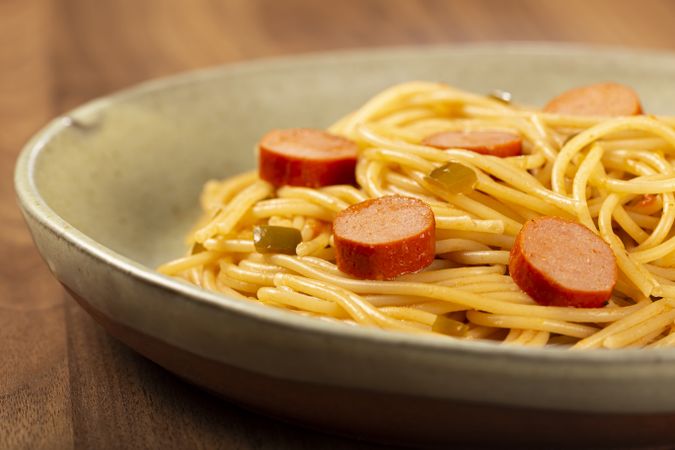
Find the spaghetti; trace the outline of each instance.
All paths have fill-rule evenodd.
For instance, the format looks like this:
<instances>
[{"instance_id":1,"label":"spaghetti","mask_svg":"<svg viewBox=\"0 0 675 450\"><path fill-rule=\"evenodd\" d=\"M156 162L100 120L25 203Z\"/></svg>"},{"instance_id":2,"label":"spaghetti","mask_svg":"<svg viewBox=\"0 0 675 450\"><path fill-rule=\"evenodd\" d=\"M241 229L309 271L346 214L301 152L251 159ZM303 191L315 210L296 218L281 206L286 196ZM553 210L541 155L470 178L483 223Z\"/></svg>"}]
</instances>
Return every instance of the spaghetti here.
<instances>
[{"instance_id":1,"label":"spaghetti","mask_svg":"<svg viewBox=\"0 0 675 450\"><path fill-rule=\"evenodd\" d=\"M674 346L675 342L675 180L675 118L639 115L614 117L585 116L538 111L509 103L500 98L471 94L437 82L411 82L389 88L329 128L330 133L347 138L358 145L358 157L354 173L357 185L341 184L318 187L274 186L252 172L205 184L200 201L205 215L189 235L189 255L160 266L159 271L224 295L327 320L414 333L442 335L457 339L490 339L509 345L569 347L573 349ZM620 273L606 307L580 308L540 305L520 289L508 274L509 254L525 221L542 216L556 216L583 224L609 244ZM435 218L435 260L425 269L389 280L366 280L347 275L338 269L332 223L338 213L358 203L391 195L410 197L428 204ZM460 148L440 149L422 142L438 132L487 130L516 134L522 138L522 154L502 158ZM252 235L256 226L295 228L298 242L291 254L258 252ZM429 181L429 173L448 163L457 163L475 172L475 182L470 191L451 191Z\"/></svg>"}]
</instances>

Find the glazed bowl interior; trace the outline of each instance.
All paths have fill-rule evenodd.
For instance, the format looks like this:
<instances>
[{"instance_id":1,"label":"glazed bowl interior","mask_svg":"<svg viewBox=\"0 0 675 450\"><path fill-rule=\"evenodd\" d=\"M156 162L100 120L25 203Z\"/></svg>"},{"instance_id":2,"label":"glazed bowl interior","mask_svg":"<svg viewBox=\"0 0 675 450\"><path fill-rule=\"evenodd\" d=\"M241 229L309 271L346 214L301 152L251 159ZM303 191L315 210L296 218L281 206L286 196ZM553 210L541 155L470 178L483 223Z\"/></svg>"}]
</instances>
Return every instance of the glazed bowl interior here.
<instances>
[{"instance_id":1,"label":"glazed bowl interior","mask_svg":"<svg viewBox=\"0 0 675 450\"><path fill-rule=\"evenodd\" d=\"M558 348L526 349L483 342L471 342L415 336L323 322L202 291L154 272L158 265L185 252L185 236L199 214L198 195L204 183L255 168L255 142L270 128L327 126L381 90L396 83L415 79L445 82L473 92L486 93L498 88L510 91L519 103L540 105L566 88L606 80L629 84L638 90L646 112L675 113L675 59L673 55L545 45L483 45L464 47L395 49L316 55L227 66L155 81L94 101L54 120L28 144L17 165L16 184L20 202L40 251L59 279L107 318L182 349L218 361L280 378L422 396L569 410L675 412L675 355L671 350L566 352Z\"/></svg>"},{"instance_id":2,"label":"glazed bowl interior","mask_svg":"<svg viewBox=\"0 0 675 450\"><path fill-rule=\"evenodd\" d=\"M658 113L672 111L675 93L671 88L675 65L652 72L637 64L628 67L609 58L574 60L579 54L560 51L550 57L522 58L527 51L504 48L501 54L479 48L443 58L442 51L400 50L398 59L382 55L353 54L348 58L325 57L291 65L281 63L242 68L221 74L217 70L164 82L160 82L87 105L69 115L72 123L46 144L34 171L35 186L51 209L76 229L117 253L151 268L184 252L184 237L198 214L198 193L206 180L223 178L255 167L254 145L261 134L272 128L295 127L326 127L379 91L395 83L414 79L441 81L478 93L487 93L496 88L509 90L520 103L541 105L554 94L570 86L610 79L637 87L648 111Z\"/></svg>"}]
</instances>

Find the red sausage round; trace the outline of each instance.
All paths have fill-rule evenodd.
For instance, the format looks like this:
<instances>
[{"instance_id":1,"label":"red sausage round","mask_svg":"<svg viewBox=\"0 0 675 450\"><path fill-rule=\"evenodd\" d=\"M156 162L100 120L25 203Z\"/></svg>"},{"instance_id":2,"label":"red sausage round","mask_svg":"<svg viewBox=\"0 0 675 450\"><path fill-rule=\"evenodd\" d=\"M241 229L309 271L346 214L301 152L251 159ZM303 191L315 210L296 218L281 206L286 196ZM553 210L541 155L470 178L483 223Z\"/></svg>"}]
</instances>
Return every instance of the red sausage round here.
<instances>
[{"instance_id":1,"label":"red sausage round","mask_svg":"<svg viewBox=\"0 0 675 450\"><path fill-rule=\"evenodd\" d=\"M286 185L316 188L329 185L342 184L355 184L355 169L357 158L358 146L351 140L319 130L311 129L297 128L294 129L273 130L264 135L258 145L259 153L259 174L260 178L276 186Z\"/></svg>"},{"instance_id":2,"label":"red sausage round","mask_svg":"<svg viewBox=\"0 0 675 450\"><path fill-rule=\"evenodd\" d=\"M610 247L598 236L583 225L557 217L540 217L526 222L517 236L510 254L509 269L511 276L518 286L538 303L542 305L584 307L599 307L609 300L617 278L617 269L615 257Z\"/></svg>"},{"instance_id":3,"label":"red sausage round","mask_svg":"<svg viewBox=\"0 0 675 450\"><path fill-rule=\"evenodd\" d=\"M545 112L562 114L600 116L625 116L642 114L642 109L638 95L632 88L618 83L606 82L572 89L564 92L551 100L544 108Z\"/></svg>"},{"instance_id":4,"label":"red sausage round","mask_svg":"<svg viewBox=\"0 0 675 450\"><path fill-rule=\"evenodd\" d=\"M471 131L467 132L457 131L447 131L434 134L425 138L421 144L441 149L459 148L473 151L477 153L501 157L517 156L522 153L522 140L520 136L512 133L500 131Z\"/></svg>"},{"instance_id":5,"label":"red sausage round","mask_svg":"<svg viewBox=\"0 0 675 450\"><path fill-rule=\"evenodd\" d=\"M636 212L643 214L650 215L660 210L662 206L660 201L658 195L652 194L644 194L631 201L629 204L631 211Z\"/></svg>"},{"instance_id":6,"label":"red sausage round","mask_svg":"<svg viewBox=\"0 0 675 450\"><path fill-rule=\"evenodd\" d=\"M337 265L341 271L356 277L366 279L391 279L403 274L419 271L433 262L435 255L435 220L433 212L427 204L415 198L399 196L387 196L376 199L372 199L353 205L339 213L334 221L333 226Z\"/></svg>"}]
</instances>

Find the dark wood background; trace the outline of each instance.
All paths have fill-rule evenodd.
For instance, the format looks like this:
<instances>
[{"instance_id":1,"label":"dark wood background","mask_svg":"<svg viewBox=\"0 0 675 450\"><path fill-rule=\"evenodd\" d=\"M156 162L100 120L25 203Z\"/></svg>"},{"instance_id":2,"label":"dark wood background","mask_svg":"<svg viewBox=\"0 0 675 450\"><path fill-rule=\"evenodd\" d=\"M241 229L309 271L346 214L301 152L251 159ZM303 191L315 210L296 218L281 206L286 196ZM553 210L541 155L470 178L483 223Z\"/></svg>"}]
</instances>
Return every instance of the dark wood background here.
<instances>
[{"instance_id":1,"label":"dark wood background","mask_svg":"<svg viewBox=\"0 0 675 450\"><path fill-rule=\"evenodd\" d=\"M64 295L35 251L16 205L12 184L14 160L25 141L52 117L87 100L147 79L200 67L265 56L355 47L499 40L539 40L584 42L675 50L675 1L663 0L622 1L618 0L457 0L342 0L338 1L266 0L0 0L0 448L142 448L325 449L377 448L370 445L300 429L261 417L209 396L179 380L107 336L75 303Z\"/></svg>"}]
</instances>

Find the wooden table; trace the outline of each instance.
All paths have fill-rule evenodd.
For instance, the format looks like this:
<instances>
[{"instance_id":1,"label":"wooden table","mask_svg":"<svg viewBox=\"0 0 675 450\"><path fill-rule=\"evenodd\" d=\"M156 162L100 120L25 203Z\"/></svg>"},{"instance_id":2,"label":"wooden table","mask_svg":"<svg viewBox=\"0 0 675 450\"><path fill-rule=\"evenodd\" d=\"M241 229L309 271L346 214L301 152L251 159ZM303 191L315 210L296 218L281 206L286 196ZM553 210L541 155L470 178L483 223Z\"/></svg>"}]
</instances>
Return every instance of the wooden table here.
<instances>
[{"instance_id":1,"label":"wooden table","mask_svg":"<svg viewBox=\"0 0 675 450\"><path fill-rule=\"evenodd\" d=\"M323 1L283 0L108 0L0 0L0 256L0 448L130 448L134 447L275 449L306 448L352 449L378 447L300 429L252 414L191 387L107 336L75 303L64 295L37 254L15 204L11 180L15 157L27 138L52 117L87 100L146 79L210 65L265 56L353 47L497 40L546 40L601 43L675 50L674 2L666 0L617 1L607 0L526 1L360 0Z\"/></svg>"}]
</instances>

